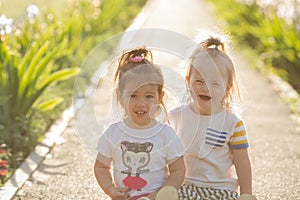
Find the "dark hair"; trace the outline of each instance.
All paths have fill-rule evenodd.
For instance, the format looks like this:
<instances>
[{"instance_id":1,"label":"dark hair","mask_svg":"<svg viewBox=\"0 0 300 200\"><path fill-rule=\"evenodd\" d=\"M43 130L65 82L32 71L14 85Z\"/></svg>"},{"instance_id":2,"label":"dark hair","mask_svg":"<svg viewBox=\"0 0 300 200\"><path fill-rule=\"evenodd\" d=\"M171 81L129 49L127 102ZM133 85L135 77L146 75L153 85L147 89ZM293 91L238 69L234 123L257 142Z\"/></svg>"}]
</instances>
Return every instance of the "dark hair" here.
<instances>
[{"instance_id":1,"label":"dark hair","mask_svg":"<svg viewBox=\"0 0 300 200\"><path fill-rule=\"evenodd\" d=\"M122 77L123 73L139 65L144 64L153 64L152 57L152 52L148 50L145 48L136 48L123 53L119 60L118 68L117 69L115 73L114 80L116 81L118 78ZM135 62L133 59L136 57L140 57L143 59L139 62Z\"/></svg>"},{"instance_id":2,"label":"dark hair","mask_svg":"<svg viewBox=\"0 0 300 200\"><path fill-rule=\"evenodd\" d=\"M158 84L158 93L160 96L163 92L164 81L161 69L158 65L153 64L153 59L152 52L144 47L140 47L138 48L132 49L128 51L123 52L119 60L118 67L116 71L114 76L114 80L117 85L117 89L122 93L124 91L127 80L141 80L145 84ZM163 107L165 113L166 111L165 105L161 99L161 104Z\"/></svg>"}]
</instances>

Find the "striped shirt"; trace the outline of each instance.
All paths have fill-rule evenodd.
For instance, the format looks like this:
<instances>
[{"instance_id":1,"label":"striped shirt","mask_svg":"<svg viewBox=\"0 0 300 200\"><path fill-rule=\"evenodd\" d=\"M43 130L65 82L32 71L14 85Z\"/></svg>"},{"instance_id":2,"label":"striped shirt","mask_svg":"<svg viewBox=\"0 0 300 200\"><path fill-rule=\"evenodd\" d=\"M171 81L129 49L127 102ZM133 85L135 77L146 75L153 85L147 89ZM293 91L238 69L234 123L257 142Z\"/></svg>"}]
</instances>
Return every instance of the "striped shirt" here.
<instances>
[{"instance_id":1,"label":"striped shirt","mask_svg":"<svg viewBox=\"0 0 300 200\"><path fill-rule=\"evenodd\" d=\"M234 131L229 144L230 148L235 149L243 148L247 148L249 146L248 143L246 132L246 130L243 121L241 121L241 120L237 122L234 128Z\"/></svg>"},{"instance_id":2,"label":"striped shirt","mask_svg":"<svg viewBox=\"0 0 300 200\"><path fill-rule=\"evenodd\" d=\"M171 111L170 114L170 124L175 129L185 148L186 175L185 182L187 184L192 184L200 187L204 187L236 191L238 186L237 178L232 159L232 149L239 149L248 147L247 135L245 126L242 120L233 113L225 110L219 113L212 115L200 115L193 112L187 104Z\"/></svg>"}]
</instances>

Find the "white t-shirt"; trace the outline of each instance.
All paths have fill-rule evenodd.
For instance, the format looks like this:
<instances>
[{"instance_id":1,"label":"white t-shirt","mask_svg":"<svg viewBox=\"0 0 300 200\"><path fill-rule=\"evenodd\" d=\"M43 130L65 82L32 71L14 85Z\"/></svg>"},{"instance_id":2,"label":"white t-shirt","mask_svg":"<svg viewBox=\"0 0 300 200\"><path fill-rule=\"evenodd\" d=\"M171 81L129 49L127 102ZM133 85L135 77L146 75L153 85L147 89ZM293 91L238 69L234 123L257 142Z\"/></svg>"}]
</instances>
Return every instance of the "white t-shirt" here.
<instances>
[{"instance_id":1,"label":"white t-shirt","mask_svg":"<svg viewBox=\"0 0 300 200\"><path fill-rule=\"evenodd\" d=\"M201 187L203 187L236 191L238 186L236 174L232 159L232 154L231 149L246 148L248 147L247 134L243 123L234 113L225 110L214 115L200 115L195 113L191 110L189 105L185 105L170 111L170 123L175 129L185 148L186 175L184 183L191 184Z\"/></svg>"},{"instance_id":2,"label":"white t-shirt","mask_svg":"<svg viewBox=\"0 0 300 200\"><path fill-rule=\"evenodd\" d=\"M133 129L127 126L124 121L120 121L109 126L105 132L101 136L97 145L97 151L101 154L112 159L113 169L113 177L116 184L120 187L129 187L131 196L149 193L156 191L163 185L167 177L167 166L168 162L176 158L183 156L184 152L183 146L173 129L167 125L163 124L159 122L151 128L143 129Z\"/></svg>"}]
</instances>

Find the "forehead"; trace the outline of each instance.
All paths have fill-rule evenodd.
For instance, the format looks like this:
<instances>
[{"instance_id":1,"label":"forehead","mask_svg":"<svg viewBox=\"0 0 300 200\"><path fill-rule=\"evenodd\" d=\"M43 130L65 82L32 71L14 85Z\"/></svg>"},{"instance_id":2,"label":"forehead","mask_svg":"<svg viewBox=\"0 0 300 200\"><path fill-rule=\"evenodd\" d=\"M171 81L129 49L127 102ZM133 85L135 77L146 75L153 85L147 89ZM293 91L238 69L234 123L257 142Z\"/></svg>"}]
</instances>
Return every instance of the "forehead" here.
<instances>
[{"instance_id":1,"label":"forehead","mask_svg":"<svg viewBox=\"0 0 300 200\"><path fill-rule=\"evenodd\" d=\"M133 80L129 80L125 85L124 92L129 93L137 92L140 93L144 93L149 92L153 93L154 92L158 92L158 84L156 83L144 83L140 82L140 83Z\"/></svg>"},{"instance_id":2,"label":"forehead","mask_svg":"<svg viewBox=\"0 0 300 200\"><path fill-rule=\"evenodd\" d=\"M218 79L222 78L222 79L228 76L226 65L222 60L222 59L215 57L214 58L209 56L205 56L198 58L194 59L192 63L191 63L193 67L191 76L199 76L203 78L212 79Z\"/></svg>"}]
</instances>

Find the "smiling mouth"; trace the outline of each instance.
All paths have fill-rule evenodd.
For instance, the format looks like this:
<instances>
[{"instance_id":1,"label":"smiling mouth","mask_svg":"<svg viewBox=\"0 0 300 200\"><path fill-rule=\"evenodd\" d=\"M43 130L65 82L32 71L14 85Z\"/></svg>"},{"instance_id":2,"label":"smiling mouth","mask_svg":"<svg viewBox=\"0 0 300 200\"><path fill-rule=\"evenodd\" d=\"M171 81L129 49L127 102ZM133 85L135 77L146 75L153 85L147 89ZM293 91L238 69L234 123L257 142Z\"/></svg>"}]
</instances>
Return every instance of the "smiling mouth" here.
<instances>
[{"instance_id":1,"label":"smiling mouth","mask_svg":"<svg viewBox=\"0 0 300 200\"><path fill-rule=\"evenodd\" d=\"M142 115L148 113L145 111L136 111L135 113L139 115Z\"/></svg>"},{"instance_id":2,"label":"smiling mouth","mask_svg":"<svg viewBox=\"0 0 300 200\"><path fill-rule=\"evenodd\" d=\"M210 101L211 99L211 97L206 95L199 95L200 99L206 101Z\"/></svg>"}]
</instances>

